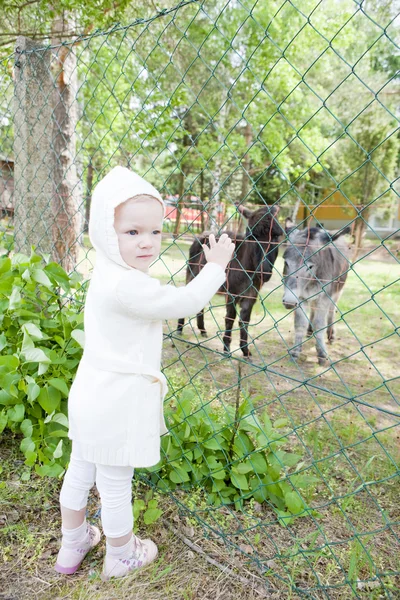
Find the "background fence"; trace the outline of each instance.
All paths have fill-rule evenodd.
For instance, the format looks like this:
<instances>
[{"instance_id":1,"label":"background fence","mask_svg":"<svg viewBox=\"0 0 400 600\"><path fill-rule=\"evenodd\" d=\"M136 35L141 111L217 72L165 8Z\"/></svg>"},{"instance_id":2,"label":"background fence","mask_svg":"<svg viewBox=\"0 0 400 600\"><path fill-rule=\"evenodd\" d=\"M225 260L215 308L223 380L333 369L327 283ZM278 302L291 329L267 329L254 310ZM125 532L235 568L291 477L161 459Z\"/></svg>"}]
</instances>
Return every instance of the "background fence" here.
<instances>
[{"instance_id":1,"label":"background fence","mask_svg":"<svg viewBox=\"0 0 400 600\"><path fill-rule=\"evenodd\" d=\"M14 232L15 249L29 254L31 244L86 280L95 259L86 232L92 188L116 164L128 165L151 181L167 197L169 215L162 253L151 272L166 282L183 283L190 243L198 229L230 229L238 236L245 233L245 221L235 207L241 203L253 211L266 204L279 206L279 222L290 216L299 229L319 225L334 231L351 224L353 238L347 283L335 318L338 340L329 349L329 363L317 365L314 332L297 361L289 354L294 344L293 314L283 307L282 254L291 241L281 236L271 278L262 288L248 327L251 358L245 361L239 346L239 331L234 327L231 354L223 353L224 298L217 298L206 313L207 340L200 336L192 319L178 337L175 322L165 324L163 367L169 381L172 437L162 445L171 471L169 493L184 514L202 524L207 535L241 555L263 579L269 591L285 590L309 598L396 597L399 592L398 480L399 438L399 241L400 204L396 179L399 149L396 9L392 3L343 1L266 2L185 2L129 24L70 39L61 27L50 44L20 37L15 52L2 61L0 120L0 194L4 228ZM166 471L140 475L160 489ZM249 234L262 251L257 272L267 250L254 231ZM181 493L179 483L190 490L198 482L197 495ZM196 448L206 460L196 469Z\"/></svg>"}]
</instances>

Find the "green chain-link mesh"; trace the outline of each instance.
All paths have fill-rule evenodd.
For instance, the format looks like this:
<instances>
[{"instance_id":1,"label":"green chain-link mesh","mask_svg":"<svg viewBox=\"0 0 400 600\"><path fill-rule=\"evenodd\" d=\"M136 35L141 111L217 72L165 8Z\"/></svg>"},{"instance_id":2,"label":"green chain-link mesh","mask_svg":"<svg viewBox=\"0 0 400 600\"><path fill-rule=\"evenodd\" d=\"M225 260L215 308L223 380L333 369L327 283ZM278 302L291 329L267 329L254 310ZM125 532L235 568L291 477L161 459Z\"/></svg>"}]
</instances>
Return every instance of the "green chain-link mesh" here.
<instances>
[{"instance_id":1,"label":"green chain-link mesh","mask_svg":"<svg viewBox=\"0 0 400 600\"><path fill-rule=\"evenodd\" d=\"M399 589L399 378L400 352L398 323L400 311L399 243L395 237L400 218L395 178L398 150L396 66L399 54L395 43L394 6L352 1L255 2L251 1L204 2L193 0L136 22L41 48L30 40L2 63L0 129L0 199L6 226L15 225L15 240L20 249L35 243L40 250L51 253L69 271L76 270L89 279L94 256L86 232L92 187L115 164L128 165L150 180L170 202L163 251L151 271L165 282L183 283L191 240L203 228L245 230L235 206L240 202L253 210L265 204L280 206L279 220L291 216L300 228L320 225L332 231L352 225L356 249L335 320L339 338L330 349L330 365L320 369L316 363L313 337L304 345L304 358L295 362L288 353L293 344L293 314L282 307L282 256L287 239L282 240L271 280L262 288L248 328L252 359L245 361L239 347L239 331L234 327L231 355L223 353L224 299L205 310L208 339L201 337L190 319L181 338L172 322L165 324L163 365L173 401L189 389L198 406L216 410L230 418L230 429L239 425L237 406L245 396L251 399L251 410L246 418L260 419L266 408L287 448L303 457L293 473L277 450L272 452L296 492L298 476L312 476L305 518L292 520L283 528L268 504L245 503L239 512L231 504L203 505L200 489L197 506L188 495L170 492L181 511L203 525L206 534L240 552L262 574L271 591L285 589L307 598L398 597ZM246 499L246 490L238 486L238 493ZM213 441L223 431L214 428ZM158 481L143 473L144 480Z\"/></svg>"}]
</instances>

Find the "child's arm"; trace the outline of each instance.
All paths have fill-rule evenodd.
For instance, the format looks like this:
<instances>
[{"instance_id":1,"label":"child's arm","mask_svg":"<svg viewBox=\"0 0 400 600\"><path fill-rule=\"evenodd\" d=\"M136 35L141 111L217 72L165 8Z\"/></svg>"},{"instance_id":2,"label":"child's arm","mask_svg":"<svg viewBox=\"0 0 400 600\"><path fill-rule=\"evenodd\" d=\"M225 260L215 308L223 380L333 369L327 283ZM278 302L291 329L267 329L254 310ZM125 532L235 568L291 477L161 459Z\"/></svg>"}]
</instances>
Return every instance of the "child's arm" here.
<instances>
[{"instance_id":1,"label":"child's arm","mask_svg":"<svg viewBox=\"0 0 400 600\"><path fill-rule=\"evenodd\" d=\"M190 316L200 312L226 280L225 269L233 254L234 245L225 233L217 243L214 236L210 234L210 248L205 247L205 254L208 262L196 277L188 285L181 287L176 287L172 285L163 285L157 280L137 271L128 271L118 285L116 291L119 302L135 316L139 318L154 320L163 319L176 319Z\"/></svg>"}]
</instances>

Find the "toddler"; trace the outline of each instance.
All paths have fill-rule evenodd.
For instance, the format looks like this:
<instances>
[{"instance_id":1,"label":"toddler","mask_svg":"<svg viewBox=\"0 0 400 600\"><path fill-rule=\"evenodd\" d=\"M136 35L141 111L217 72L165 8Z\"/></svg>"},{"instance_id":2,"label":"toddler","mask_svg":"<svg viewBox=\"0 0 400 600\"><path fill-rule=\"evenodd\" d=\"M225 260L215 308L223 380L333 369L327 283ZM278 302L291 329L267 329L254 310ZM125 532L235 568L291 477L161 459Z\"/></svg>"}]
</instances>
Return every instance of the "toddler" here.
<instances>
[{"instance_id":1,"label":"toddler","mask_svg":"<svg viewBox=\"0 0 400 600\"><path fill-rule=\"evenodd\" d=\"M85 556L100 540L100 529L86 523L85 517L88 494L95 482L101 499L101 520L106 539L106 552L101 579L125 576L131 571L152 562L157 557L157 547L153 541L140 539L132 533L133 519L131 496L134 468L154 466L160 459L160 436L167 432L163 414L163 400L167 392L166 379L160 371L162 342L162 320L193 316L204 307L225 281L225 270L233 254L234 245L225 233L218 241L210 234L210 248L203 246L208 263L187 286L162 285L146 272L159 253L165 206L160 195L154 187L129 169L118 166L111 170L98 184L93 193L88 234L96 251L96 262L86 299L84 316L85 334L85 349L68 398L69 436L72 441L71 459L61 488L62 544L54 568L62 574L73 574L79 567Z\"/></svg>"}]
</instances>

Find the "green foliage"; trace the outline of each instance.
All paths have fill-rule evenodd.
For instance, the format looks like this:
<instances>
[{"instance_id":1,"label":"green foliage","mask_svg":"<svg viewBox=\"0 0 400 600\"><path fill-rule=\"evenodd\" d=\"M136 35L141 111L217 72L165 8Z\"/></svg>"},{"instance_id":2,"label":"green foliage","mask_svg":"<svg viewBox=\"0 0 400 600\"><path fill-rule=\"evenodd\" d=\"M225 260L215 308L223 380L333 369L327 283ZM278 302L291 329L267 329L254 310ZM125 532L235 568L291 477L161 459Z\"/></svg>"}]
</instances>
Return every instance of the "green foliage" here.
<instances>
[{"instance_id":1,"label":"green foliage","mask_svg":"<svg viewBox=\"0 0 400 600\"><path fill-rule=\"evenodd\" d=\"M154 497L154 493L151 489L146 492L144 499L135 496L133 505L134 527L135 534L139 530L142 520L145 526L155 523L162 515L162 511L158 505L158 500Z\"/></svg>"},{"instance_id":2,"label":"green foliage","mask_svg":"<svg viewBox=\"0 0 400 600\"><path fill-rule=\"evenodd\" d=\"M82 348L78 341L77 331L82 332L83 315L81 311L84 288L77 273L69 277L58 264L46 261L32 250L30 257L16 252L11 257L3 253L0 262L0 433L6 428L23 436L20 445L27 467L34 467L39 475L58 476L62 474L69 458L70 444L68 437L67 399L70 386L82 353Z\"/></svg>"},{"instance_id":3,"label":"green foliage","mask_svg":"<svg viewBox=\"0 0 400 600\"><path fill-rule=\"evenodd\" d=\"M59 265L45 261L32 250L31 257L18 253L11 256L4 254L0 259L0 432L6 428L22 436L20 447L28 467L34 467L39 476L62 476L69 458L70 444L68 436L67 401L69 390L81 356L83 314L81 310L84 291L76 274L69 277ZM162 491L174 490L178 486L188 489L195 484L203 485L208 492L208 503L216 506L232 502L240 510L245 500L252 498L261 503L266 501L274 508L282 524L289 524L295 515L307 514L308 508L298 490L314 481L312 477L287 472L299 463L301 456L281 449L288 441L284 432L285 420L272 423L266 410L260 418L255 412L249 400L242 402L237 412L227 405L223 415L205 405L195 405L191 391L181 393L174 411L167 414L172 435L162 438L163 462L150 469L152 479ZM138 499L134 508L137 518L142 512L145 525L158 519L161 513L154 499L147 505Z\"/></svg>"},{"instance_id":4,"label":"green foliage","mask_svg":"<svg viewBox=\"0 0 400 600\"><path fill-rule=\"evenodd\" d=\"M163 458L160 463L147 471L151 472L150 479L160 490L168 492L177 488L189 489L198 484L207 491L209 504L215 506L233 503L238 510L242 509L246 500L253 498L260 503L266 502L274 509L282 526L290 524L294 517L308 515L309 509L299 490L314 484L318 480L312 475L295 472L294 467L302 468L301 456L281 449L289 442L285 432L286 421L281 419L272 424L266 410L259 417L248 399L242 402L236 423L234 408L225 405L223 414L205 405L198 405L191 391L184 391L178 398L176 409L167 413L171 435L162 438Z\"/></svg>"}]
</instances>

